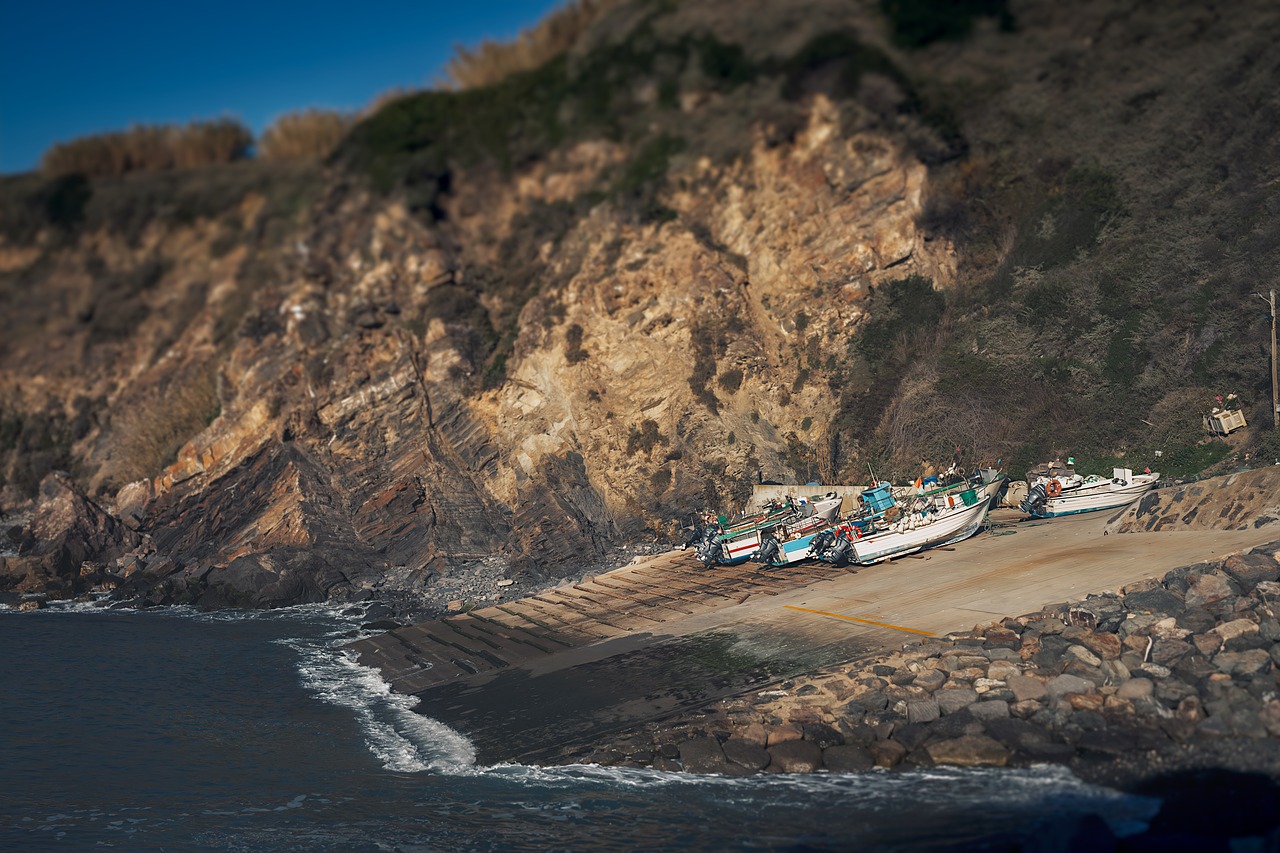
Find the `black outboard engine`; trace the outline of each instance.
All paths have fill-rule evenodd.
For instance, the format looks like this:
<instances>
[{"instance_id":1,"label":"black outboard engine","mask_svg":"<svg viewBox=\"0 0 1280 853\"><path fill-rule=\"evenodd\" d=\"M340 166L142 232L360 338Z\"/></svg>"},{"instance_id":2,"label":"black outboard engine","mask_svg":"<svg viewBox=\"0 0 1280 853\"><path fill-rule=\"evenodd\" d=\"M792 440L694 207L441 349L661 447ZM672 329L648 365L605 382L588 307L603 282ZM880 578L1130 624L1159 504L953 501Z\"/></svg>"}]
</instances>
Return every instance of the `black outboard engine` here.
<instances>
[{"instance_id":1,"label":"black outboard engine","mask_svg":"<svg viewBox=\"0 0 1280 853\"><path fill-rule=\"evenodd\" d=\"M694 547L696 555L704 565L709 566L718 561L722 554L722 549L717 537L722 531L722 527L714 522L707 525L690 543Z\"/></svg>"},{"instance_id":2,"label":"black outboard engine","mask_svg":"<svg viewBox=\"0 0 1280 853\"><path fill-rule=\"evenodd\" d=\"M821 560L825 559L825 553L831 546L835 538L834 531L827 529L818 533L811 541L809 555Z\"/></svg>"},{"instance_id":3,"label":"black outboard engine","mask_svg":"<svg viewBox=\"0 0 1280 853\"><path fill-rule=\"evenodd\" d=\"M848 565L852 550L852 542L844 536L837 536L831 545L821 557L822 560L838 567L843 567Z\"/></svg>"},{"instance_id":4,"label":"black outboard engine","mask_svg":"<svg viewBox=\"0 0 1280 853\"><path fill-rule=\"evenodd\" d=\"M1029 490L1028 494L1019 505L1019 509L1023 512L1029 515L1035 514L1035 509L1040 506L1043 506L1047 498L1047 492L1045 484L1041 483L1036 485Z\"/></svg>"},{"instance_id":5,"label":"black outboard engine","mask_svg":"<svg viewBox=\"0 0 1280 853\"><path fill-rule=\"evenodd\" d=\"M780 544L777 539L771 536L763 536L760 548L754 555L752 559L762 563L771 564L779 557L781 550Z\"/></svg>"}]
</instances>

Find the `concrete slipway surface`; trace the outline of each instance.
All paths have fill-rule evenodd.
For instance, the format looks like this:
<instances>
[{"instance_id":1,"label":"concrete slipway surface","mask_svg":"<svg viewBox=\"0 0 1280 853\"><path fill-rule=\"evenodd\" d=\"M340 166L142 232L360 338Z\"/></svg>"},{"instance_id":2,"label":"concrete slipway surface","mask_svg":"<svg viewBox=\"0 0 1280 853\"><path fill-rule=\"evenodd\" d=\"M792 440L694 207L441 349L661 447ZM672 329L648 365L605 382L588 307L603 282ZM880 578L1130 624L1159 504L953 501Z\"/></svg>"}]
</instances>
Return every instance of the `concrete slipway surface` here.
<instances>
[{"instance_id":1,"label":"concrete slipway surface","mask_svg":"<svg viewBox=\"0 0 1280 853\"><path fill-rule=\"evenodd\" d=\"M418 710L469 735L481 762L544 760L566 747L596 742L606 734L833 663L866 659L925 635L940 635L1160 576L1172 568L1219 559L1275 538L1276 525L1238 530L1186 529L1107 534L1106 527L1118 514L1101 512L1049 520L1022 520L1016 511L997 510L979 535L958 544L867 567L838 568L815 562L780 569L756 565L703 568L691 552L675 551L536 596L400 629L352 644L362 664L379 668L395 690L420 696Z\"/></svg>"}]
</instances>

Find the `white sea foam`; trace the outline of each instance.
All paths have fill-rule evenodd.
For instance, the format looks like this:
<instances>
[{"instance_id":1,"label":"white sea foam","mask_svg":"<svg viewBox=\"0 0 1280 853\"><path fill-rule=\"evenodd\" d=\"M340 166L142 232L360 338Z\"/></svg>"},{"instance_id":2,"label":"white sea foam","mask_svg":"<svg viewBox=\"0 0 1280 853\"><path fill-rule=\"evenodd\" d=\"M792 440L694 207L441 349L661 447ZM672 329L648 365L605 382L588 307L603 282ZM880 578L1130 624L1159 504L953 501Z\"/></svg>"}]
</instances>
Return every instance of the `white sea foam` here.
<instances>
[{"instance_id":1,"label":"white sea foam","mask_svg":"<svg viewBox=\"0 0 1280 853\"><path fill-rule=\"evenodd\" d=\"M310 642L285 640L300 656L299 669L304 687L322 700L351 710L355 715L370 749L386 769L399 772L432 771L454 773L473 767L476 759L474 747L467 738L444 724L413 711L418 702L417 697L394 693L376 670L359 665L350 651L326 647L317 647Z\"/></svg>"}]
</instances>

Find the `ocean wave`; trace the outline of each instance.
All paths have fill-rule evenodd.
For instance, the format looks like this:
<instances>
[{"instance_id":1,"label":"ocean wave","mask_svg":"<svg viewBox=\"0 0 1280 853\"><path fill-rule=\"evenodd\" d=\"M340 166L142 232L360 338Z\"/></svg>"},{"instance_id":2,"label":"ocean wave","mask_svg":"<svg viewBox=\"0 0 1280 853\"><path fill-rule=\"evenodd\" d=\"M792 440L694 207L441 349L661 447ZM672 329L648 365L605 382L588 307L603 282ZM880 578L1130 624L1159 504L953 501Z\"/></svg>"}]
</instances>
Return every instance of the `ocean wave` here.
<instances>
[{"instance_id":1,"label":"ocean wave","mask_svg":"<svg viewBox=\"0 0 1280 853\"><path fill-rule=\"evenodd\" d=\"M348 709L354 713L369 748L387 770L399 772L424 772L457 773L475 765L475 748L467 738L444 724L413 711L419 700L413 696L395 693L377 670L360 665L351 651L304 640L280 640L299 654L298 670L304 687L321 700Z\"/></svg>"}]
</instances>

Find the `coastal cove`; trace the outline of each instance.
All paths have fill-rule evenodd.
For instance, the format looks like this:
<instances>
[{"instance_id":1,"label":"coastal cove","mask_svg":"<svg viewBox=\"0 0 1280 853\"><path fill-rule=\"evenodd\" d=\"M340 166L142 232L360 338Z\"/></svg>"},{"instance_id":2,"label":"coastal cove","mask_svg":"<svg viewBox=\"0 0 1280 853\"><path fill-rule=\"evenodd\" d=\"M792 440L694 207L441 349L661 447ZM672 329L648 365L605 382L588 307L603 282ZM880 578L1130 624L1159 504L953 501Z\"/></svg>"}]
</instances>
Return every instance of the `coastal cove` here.
<instances>
[{"instance_id":1,"label":"coastal cove","mask_svg":"<svg viewBox=\"0 0 1280 853\"><path fill-rule=\"evenodd\" d=\"M998 838L1030 849L1103 822L1111 833L1140 833L1160 807L1157 798L1127 795L1081 782L1065 770L1045 766L1025 770L941 769L886 773L716 778L629 768L476 766L467 739L423 717L339 649L364 616L313 606L274 611L203 614L178 607L136 612L57 604L39 612L0 611L5 762L0 774L0 848L34 851L101 847L132 850L519 850L796 849L958 849Z\"/></svg>"}]
</instances>

